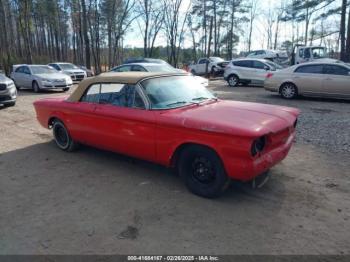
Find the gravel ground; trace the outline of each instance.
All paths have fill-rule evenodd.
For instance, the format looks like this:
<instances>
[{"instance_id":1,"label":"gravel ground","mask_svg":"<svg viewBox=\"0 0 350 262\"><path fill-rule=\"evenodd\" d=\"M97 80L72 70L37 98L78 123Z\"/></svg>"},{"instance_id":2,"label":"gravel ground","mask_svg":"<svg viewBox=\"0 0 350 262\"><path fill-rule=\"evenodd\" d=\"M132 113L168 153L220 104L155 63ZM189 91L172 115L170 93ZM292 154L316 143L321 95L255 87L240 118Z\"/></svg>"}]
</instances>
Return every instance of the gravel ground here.
<instances>
[{"instance_id":1,"label":"gravel ground","mask_svg":"<svg viewBox=\"0 0 350 262\"><path fill-rule=\"evenodd\" d=\"M219 199L209 200L198 197L188 192L177 176L170 170L142 161L87 147L83 147L75 153L62 152L54 145L51 132L41 127L36 120L32 102L39 98L63 95L59 91L35 94L30 91L20 91L17 106L0 109L0 254L214 254L299 254L312 255L327 254L331 255L350 254L350 160L349 148L344 141L348 141L350 103L342 101L307 99L286 101L259 88L250 87L228 88L223 81L214 81L211 88L222 98L294 106L303 111L298 128L298 137L287 158L271 169L271 178L262 189L253 190L246 184L236 183Z\"/></svg>"},{"instance_id":2,"label":"gravel ground","mask_svg":"<svg viewBox=\"0 0 350 262\"><path fill-rule=\"evenodd\" d=\"M288 106L299 108L302 112L298 122L297 137L298 141L305 144L310 144L319 147L321 151L325 152L350 153L350 100L342 100L300 97L294 100L286 100L281 98L278 94L269 92L259 87L239 87L231 88L223 81L218 81L213 81L211 89L220 97L226 99L239 100Z\"/></svg>"}]
</instances>

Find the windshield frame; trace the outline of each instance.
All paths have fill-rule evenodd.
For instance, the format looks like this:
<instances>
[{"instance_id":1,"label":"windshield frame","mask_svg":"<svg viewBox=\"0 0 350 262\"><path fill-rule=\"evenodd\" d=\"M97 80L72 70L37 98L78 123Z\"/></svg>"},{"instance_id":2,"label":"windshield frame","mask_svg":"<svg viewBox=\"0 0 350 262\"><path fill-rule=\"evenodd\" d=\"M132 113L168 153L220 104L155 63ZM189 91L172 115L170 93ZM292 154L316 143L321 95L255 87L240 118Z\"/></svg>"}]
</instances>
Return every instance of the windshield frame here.
<instances>
[{"instance_id":1,"label":"windshield frame","mask_svg":"<svg viewBox=\"0 0 350 262\"><path fill-rule=\"evenodd\" d=\"M60 70L76 70L78 69L83 70L78 67L78 66L71 63L60 63L56 64L62 69ZM64 67L68 65L72 65L74 67L68 68L66 68Z\"/></svg>"},{"instance_id":2,"label":"windshield frame","mask_svg":"<svg viewBox=\"0 0 350 262\"><path fill-rule=\"evenodd\" d=\"M139 86L142 91L143 97L148 100L147 101L147 105L146 110L155 111L160 111L177 109L186 107L194 105L199 105L204 102L213 101L218 101L219 99L207 88L203 86L203 88L207 90L212 96L211 98L205 100L197 101L199 100L189 101L187 102L177 106L164 108L152 108L153 103L150 101L149 97L146 92L146 89L142 83L145 81L153 79L161 78L174 77L178 76L187 77L195 77L190 75L181 73L177 74L171 73L173 74L157 76L153 76L141 79L136 85Z\"/></svg>"},{"instance_id":3,"label":"windshield frame","mask_svg":"<svg viewBox=\"0 0 350 262\"><path fill-rule=\"evenodd\" d=\"M28 67L29 68L32 75L49 74L56 74L59 72L53 68L49 66L43 65L33 65ZM42 69L40 68L45 68L50 71L48 72L49 71L43 72L35 72L36 69Z\"/></svg>"},{"instance_id":4,"label":"windshield frame","mask_svg":"<svg viewBox=\"0 0 350 262\"><path fill-rule=\"evenodd\" d=\"M143 65L144 68L149 72L153 72L170 73L176 73L177 69L169 65L165 64L156 64L158 65L153 64L151 65ZM158 69L163 67L164 68L168 68L173 71L165 70L161 71L153 70L147 70L149 69L156 68Z\"/></svg>"},{"instance_id":5,"label":"windshield frame","mask_svg":"<svg viewBox=\"0 0 350 262\"><path fill-rule=\"evenodd\" d=\"M221 63L226 61L222 58L220 57L209 57L209 60L214 63Z\"/></svg>"},{"instance_id":6,"label":"windshield frame","mask_svg":"<svg viewBox=\"0 0 350 262\"><path fill-rule=\"evenodd\" d=\"M323 59L328 57L327 53L327 49L323 47L311 47L310 50L311 48L312 57L315 59ZM315 57L314 54L314 50L323 50L322 53L323 51L323 56L321 56Z\"/></svg>"}]
</instances>

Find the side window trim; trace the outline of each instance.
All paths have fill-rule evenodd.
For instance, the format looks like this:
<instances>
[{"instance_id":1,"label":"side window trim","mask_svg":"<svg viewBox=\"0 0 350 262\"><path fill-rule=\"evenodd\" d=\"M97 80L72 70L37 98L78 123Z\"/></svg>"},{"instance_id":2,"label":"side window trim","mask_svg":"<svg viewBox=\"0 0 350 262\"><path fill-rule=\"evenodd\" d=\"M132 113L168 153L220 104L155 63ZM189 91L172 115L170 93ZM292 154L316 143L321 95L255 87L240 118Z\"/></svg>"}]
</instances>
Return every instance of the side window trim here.
<instances>
[{"instance_id":1,"label":"side window trim","mask_svg":"<svg viewBox=\"0 0 350 262\"><path fill-rule=\"evenodd\" d=\"M138 92L142 99L145 105L145 110L149 110L150 108L150 103L148 99L148 98L144 92L142 87L141 87L140 83L137 83L135 86L135 95L137 91Z\"/></svg>"},{"instance_id":2,"label":"side window trim","mask_svg":"<svg viewBox=\"0 0 350 262\"><path fill-rule=\"evenodd\" d=\"M88 86L83 94L79 100L79 102L84 103L94 104L96 105L100 104L99 100L101 99L99 97L98 102L92 102L82 101L82 100L89 91L91 87L95 85L99 85L99 95L101 95L102 84L118 84L129 85L126 83L108 82L100 82L96 83L93 83ZM134 107L125 107L127 108L131 108L143 110L149 110L150 108L150 103L147 98L147 97L144 93L142 88L139 83L138 83L134 85L135 87L135 92L133 100L133 104L134 104L135 98L135 94L138 93L141 97L145 105L145 109L138 108ZM116 105L112 105L112 106L116 106L117 107Z\"/></svg>"}]
</instances>

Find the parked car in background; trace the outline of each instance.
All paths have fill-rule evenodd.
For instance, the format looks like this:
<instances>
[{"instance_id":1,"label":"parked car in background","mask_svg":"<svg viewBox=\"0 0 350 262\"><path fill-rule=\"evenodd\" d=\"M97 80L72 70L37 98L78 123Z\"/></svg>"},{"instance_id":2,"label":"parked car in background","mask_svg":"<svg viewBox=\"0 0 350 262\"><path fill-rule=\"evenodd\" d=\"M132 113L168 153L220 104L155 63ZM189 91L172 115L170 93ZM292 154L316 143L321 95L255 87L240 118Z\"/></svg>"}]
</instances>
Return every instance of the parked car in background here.
<instances>
[{"instance_id":1,"label":"parked car in background","mask_svg":"<svg viewBox=\"0 0 350 262\"><path fill-rule=\"evenodd\" d=\"M16 102L17 94L17 92L16 87L14 83L11 79L0 73L0 104L2 104L5 106L14 106Z\"/></svg>"},{"instance_id":2,"label":"parked car in background","mask_svg":"<svg viewBox=\"0 0 350 262\"><path fill-rule=\"evenodd\" d=\"M18 89L23 88L32 88L35 92L39 92L40 90L57 89L61 89L64 91L68 91L73 84L72 79L67 75L57 71L51 67L46 65L14 65L14 70L11 74L11 78L15 84Z\"/></svg>"},{"instance_id":3,"label":"parked car in background","mask_svg":"<svg viewBox=\"0 0 350 262\"><path fill-rule=\"evenodd\" d=\"M171 66L167 62L161 59L147 58L140 57L136 58L129 58L125 60L122 64L139 63L144 63L161 64L165 64Z\"/></svg>"},{"instance_id":4,"label":"parked car in background","mask_svg":"<svg viewBox=\"0 0 350 262\"><path fill-rule=\"evenodd\" d=\"M82 65L79 65L78 67L86 72L87 77L91 77L95 75L94 71L90 69L89 69L86 67Z\"/></svg>"},{"instance_id":5,"label":"parked car in background","mask_svg":"<svg viewBox=\"0 0 350 262\"><path fill-rule=\"evenodd\" d=\"M203 75L207 73L209 73L213 75L219 75L223 73L225 68L228 63L229 62L219 57L211 57L207 58L200 58L196 64L192 64L188 66L189 71L194 75Z\"/></svg>"},{"instance_id":6,"label":"parked car in background","mask_svg":"<svg viewBox=\"0 0 350 262\"><path fill-rule=\"evenodd\" d=\"M175 68L168 64L147 63L129 63L131 64L126 64L112 68L110 71L113 72L128 72L132 71L145 72L153 72L174 73L186 73L184 70ZM208 79L198 76L194 76L194 78L200 82L200 83L206 87L210 84L209 83Z\"/></svg>"},{"instance_id":7,"label":"parked car in background","mask_svg":"<svg viewBox=\"0 0 350 262\"><path fill-rule=\"evenodd\" d=\"M321 59L329 59L330 62L334 62L337 60L329 58L326 47L320 46L311 46L299 45L295 45L291 56L291 65L294 65L309 62L314 62Z\"/></svg>"},{"instance_id":8,"label":"parked car in background","mask_svg":"<svg viewBox=\"0 0 350 262\"><path fill-rule=\"evenodd\" d=\"M298 65L275 72L269 72L267 74L264 86L266 90L279 93L283 98L290 99L297 97L299 95L346 99L350 99L350 67L344 63L327 63L312 62Z\"/></svg>"},{"instance_id":9,"label":"parked car in background","mask_svg":"<svg viewBox=\"0 0 350 262\"><path fill-rule=\"evenodd\" d=\"M221 194L229 185L231 179L243 181L256 181L262 178L261 183L265 182L267 171L286 157L293 143L299 110L293 108L244 102L219 100L190 75L176 73L125 72L121 73L105 73L82 82L69 97L50 98L38 100L34 104L38 120L43 127L52 129L55 141L60 150L73 151L79 143L85 144L154 162L169 167L176 167L189 190L198 195L205 197L215 197Z\"/></svg>"},{"instance_id":10,"label":"parked car in background","mask_svg":"<svg viewBox=\"0 0 350 262\"><path fill-rule=\"evenodd\" d=\"M51 63L48 65L52 67L55 69L60 72L70 76L73 81L80 81L86 78L87 76L87 72L86 74L85 70L80 69L79 67L71 63L55 62L57 63Z\"/></svg>"},{"instance_id":11,"label":"parked car in background","mask_svg":"<svg viewBox=\"0 0 350 262\"><path fill-rule=\"evenodd\" d=\"M244 84L246 85L251 84L263 86L264 82L267 72L274 71L282 69L281 66L271 61L263 59L246 58L237 59L233 60L226 66L224 74L224 79L228 82L229 86L233 87L239 84Z\"/></svg>"},{"instance_id":12,"label":"parked car in background","mask_svg":"<svg viewBox=\"0 0 350 262\"><path fill-rule=\"evenodd\" d=\"M282 65L288 63L289 59L288 53L286 51L276 50L271 50L265 49L267 50L258 50L250 52L247 56L247 58L253 58L269 60L278 64Z\"/></svg>"}]
</instances>

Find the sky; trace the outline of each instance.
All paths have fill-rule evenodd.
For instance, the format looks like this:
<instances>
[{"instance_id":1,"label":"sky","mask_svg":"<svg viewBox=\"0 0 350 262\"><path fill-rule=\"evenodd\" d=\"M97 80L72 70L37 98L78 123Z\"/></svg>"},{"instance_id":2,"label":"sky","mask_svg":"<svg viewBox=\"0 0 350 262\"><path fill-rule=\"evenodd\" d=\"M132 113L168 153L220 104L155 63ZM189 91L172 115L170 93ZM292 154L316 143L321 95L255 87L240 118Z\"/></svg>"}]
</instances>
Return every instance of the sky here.
<instances>
[{"instance_id":1,"label":"sky","mask_svg":"<svg viewBox=\"0 0 350 262\"><path fill-rule=\"evenodd\" d=\"M253 39L252 44L251 50L266 49L266 44L267 38L266 33L267 23L267 19L266 17L268 13L270 8L276 9L283 3L290 2L287 0L258 0L258 14L255 20L253 29L252 38ZM135 21L131 27L131 29L128 33L125 40L124 44L134 47L143 47L142 35L140 31L139 27ZM283 42L285 40L290 40L292 33L292 25L289 23L284 23L280 27L280 31L278 39L279 43ZM237 52L243 51L247 51L247 34L242 35L244 36L240 36L240 43L236 46ZM156 42L156 46L162 45L164 46L166 42L166 37L162 34L158 38ZM183 0L182 10L183 14L191 3L191 0ZM191 47L192 43L190 37L186 37L184 44L185 47ZM303 35L303 24L299 24L299 33ZM243 31L246 32L248 31L248 24L241 26ZM333 21L334 26L336 26L337 21ZM317 41L313 45L319 44ZM332 24L332 21L328 23ZM333 37L336 39L336 35Z\"/></svg>"}]
</instances>

